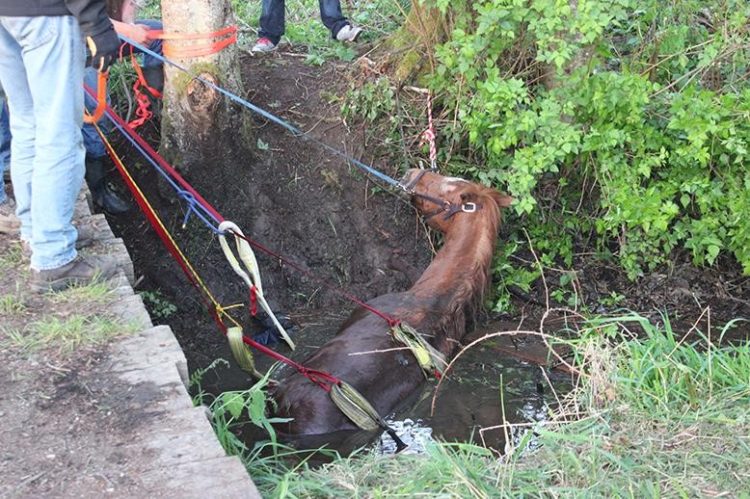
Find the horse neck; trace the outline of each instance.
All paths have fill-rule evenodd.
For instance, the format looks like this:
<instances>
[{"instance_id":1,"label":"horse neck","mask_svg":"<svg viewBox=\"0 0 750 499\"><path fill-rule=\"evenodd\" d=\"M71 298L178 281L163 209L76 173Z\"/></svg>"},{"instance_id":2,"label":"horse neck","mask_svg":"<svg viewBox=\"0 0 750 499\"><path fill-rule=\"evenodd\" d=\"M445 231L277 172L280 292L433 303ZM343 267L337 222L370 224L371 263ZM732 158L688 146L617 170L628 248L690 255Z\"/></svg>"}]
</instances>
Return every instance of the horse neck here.
<instances>
[{"instance_id":1,"label":"horse neck","mask_svg":"<svg viewBox=\"0 0 750 499\"><path fill-rule=\"evenodd\" d=\"M433 305L450 302L452 308L473 305L482 295L486 287L497 235L498 223L497 217L488 212L484 216L479 213L462 215L476 217L467 221L467 223L455 224L445 236L444 244L426 270L410 290L417 297L425 298L427 302L434 301Z\"/></svg>"}]
</instances>

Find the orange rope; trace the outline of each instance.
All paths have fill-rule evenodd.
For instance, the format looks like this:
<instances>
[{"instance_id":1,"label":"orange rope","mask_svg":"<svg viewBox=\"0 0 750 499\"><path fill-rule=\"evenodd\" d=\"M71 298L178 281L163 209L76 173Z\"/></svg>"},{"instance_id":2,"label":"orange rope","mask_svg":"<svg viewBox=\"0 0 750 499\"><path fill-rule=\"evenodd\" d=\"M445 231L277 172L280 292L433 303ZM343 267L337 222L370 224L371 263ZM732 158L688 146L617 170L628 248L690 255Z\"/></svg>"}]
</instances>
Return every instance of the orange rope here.
<instances>
[{"instance_id":1,"label":"orange rope","mask_svg":"<svg viewBox=\"0 0 750 499\"><path fill-rule=\"evenodd\" d=\"M89 124L93 124L99 121L105 112L107 103L107 86L108 72L98 71L97 90L97 105L92 115L90 115L84 110L83 122Z\"/></svg>"}]
</instances>

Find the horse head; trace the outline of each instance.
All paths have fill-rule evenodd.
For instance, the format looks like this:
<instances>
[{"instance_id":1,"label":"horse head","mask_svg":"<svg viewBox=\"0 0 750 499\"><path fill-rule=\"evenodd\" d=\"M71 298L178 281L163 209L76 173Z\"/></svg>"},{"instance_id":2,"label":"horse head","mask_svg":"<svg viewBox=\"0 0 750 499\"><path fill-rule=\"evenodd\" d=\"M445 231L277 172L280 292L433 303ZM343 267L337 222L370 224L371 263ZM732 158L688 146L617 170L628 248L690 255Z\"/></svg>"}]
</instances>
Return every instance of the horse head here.
<instances>
[{"instance_id":1,"label":"horse head","mask_svg":"<svg viewBox=\"0 0 750 499\"><path fill-rule=\"evenodd\" d=\"M491 188L456 177L447 177L430 170L416 169L409 169L402 180L402 184L412 197L413 204L426 221L429 226L444 233L449 231L451 226L463 217L457 216L462 213L475 213L486 209L495 217L499 217L500 209L511 205L512 197L503 194Z\"/></svg>"}]
</instances>

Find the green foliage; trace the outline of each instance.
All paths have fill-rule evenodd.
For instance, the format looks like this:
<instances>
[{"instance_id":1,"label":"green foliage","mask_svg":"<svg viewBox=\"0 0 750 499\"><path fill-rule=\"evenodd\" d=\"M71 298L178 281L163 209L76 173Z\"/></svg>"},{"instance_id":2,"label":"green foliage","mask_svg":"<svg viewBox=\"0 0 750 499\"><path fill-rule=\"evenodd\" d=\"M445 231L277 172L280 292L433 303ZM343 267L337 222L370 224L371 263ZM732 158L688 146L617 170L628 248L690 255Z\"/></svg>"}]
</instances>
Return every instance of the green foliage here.
<instances>
[{"instance_id":1,"label":"green foliage","mask_svg":"<svg viewBox=\"0 0 750 499\"><path fill-rule=\"evenodd\" d=\"M356 116L362 118L366 121L371 123L381 118L391 116L395 113L396 105L395 96L395 92L388 79L382 76L373 82L367 82L357 88L350 89L347 93L342 109L342 113L345 118L350 118Z\"/></svg>"},{"instance_id":2,"label":"green foliage","mask_svg":"<svg viewBox=\"0 0 750 499\"><path fill-rule=\"evenodd\" d=\"M452 169L508 191L515 197L515 213L524 218L541 211L543 216L530 219L548 224L553 213L569 235L592 231L601 249L616 242L619 261L632 279L668 261L672 250L680 247L690 251L696 264L713 265L723 252L732 253L750 274L750 173L744 168L750 156L750 88L747 84L750 4L737 0L664 2L657 0L494 0L449 2L433 0L451 25L449 39L435 50L439 64L430 84L447 112L458 117L458 124L446 130ZM557 182L556 198L546 199L544 186ZM554 227L552 232L541 231L558 242Z\"/></svg>"},{"instance_id":3,"label":"green foliage","mask_svg":"<svg viewBox=\"0 0 750 499\"><path fill-rule=\"evenodd\" d=\"M160 319L166 319L168 318L177 312L177 306L170 301L159 291L142 291L140 294L152 315Z\"/></svg>"}]
</instances>

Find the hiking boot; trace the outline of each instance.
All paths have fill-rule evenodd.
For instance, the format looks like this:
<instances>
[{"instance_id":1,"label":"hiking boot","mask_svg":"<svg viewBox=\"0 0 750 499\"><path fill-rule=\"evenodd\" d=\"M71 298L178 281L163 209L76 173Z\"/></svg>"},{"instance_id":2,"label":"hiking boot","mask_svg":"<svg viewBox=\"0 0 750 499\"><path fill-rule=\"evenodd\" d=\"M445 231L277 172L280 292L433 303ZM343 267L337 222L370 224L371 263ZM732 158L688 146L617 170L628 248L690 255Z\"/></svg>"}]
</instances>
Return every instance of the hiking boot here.
<instances>
[{"instance_id":1,"label":"hiking boot","mask_svg":"<svg viewBox=\"0 0 750 499\"><path fill-rule=\"evenodd\" d=\"M114 260L107 257L79 256L71 262L56 269L40 270L32 269L30 281L31 290L36 293L42 293L52 291L60 291L72 286L80 286L108 279L116 275L118 269Z\"/></svg>"},{"instance_id":2,"label":"hiking boot","mask_svg":"<svg viewBox=\"0 0 750 499\"><path fill-rule=\"evenodd\" d=\"M9 199L0 205L0 233L2 233L14 235L19 233L21 223L15 213L16 205L14 199Z\"/></svg>"},{"instance_id":3,"label":"hiking boot","mask_svg":"<svg viewBox=\"0 0 750 499\"><path fill-rule=\"evenodd\" d=\"M125 213L130 210L130 205L123 199L106 183L102 183L91 190L94 204L108 213L112 215L117 215Z\"/></svg>"},{"instance_id":4,"label":"hiking boot","mask_svg":"<svg viewBox=\"0 0 750 499\"><path fill-rule=\"evenodd\" d=\"M336 39L339 41L350 42L354 42L363 30L362 28L354 26L347 24L340 29L336 35Z\"/></svg>"},{"instance_id":5,"label":"hiking boot","mask_svg":"<svg viewBox=\"0 0 750 499\"><path fill-rule=\"evenodd\" d=\"M274 44L270 39L265 37L261 37L256 41L255 45L251 48L251 53L265 53L273 51L277 48L277 44Z\"/></svg>"},{"instance_id":6,"label":"hiking boot","mask_svg":"<svg viewBox=\"0 0 750 499\"><path fill-rule=\"evenodd\" d=\"M107 172L107 168L105 164L105 157L94 157L88 154L85 159L86 171L86 179L95 205L109 213L115 215L124 213L128 211L129 207L128 203L121 198L111 189L106 181Z\"/></svg>"}]
</instances>

